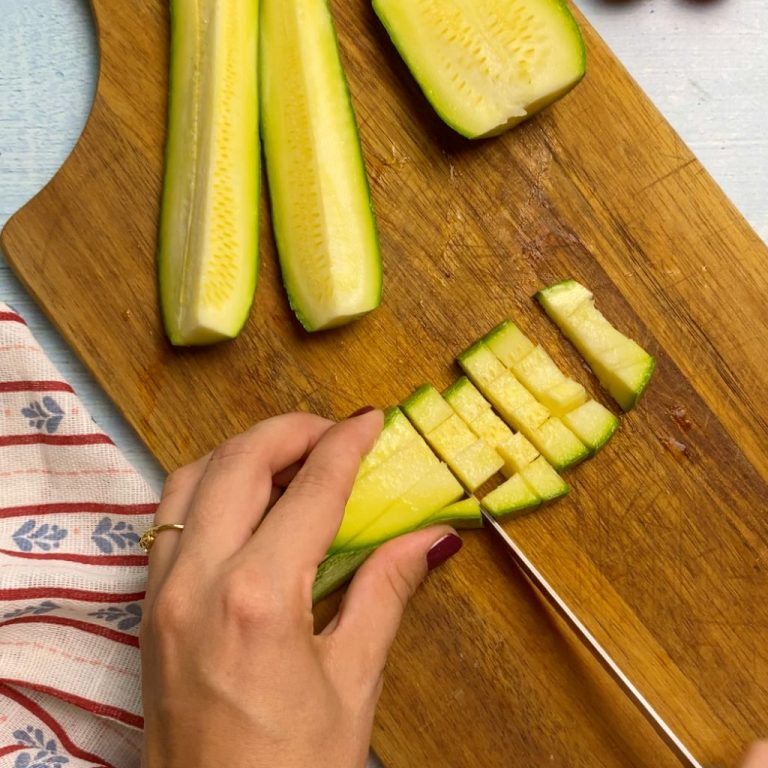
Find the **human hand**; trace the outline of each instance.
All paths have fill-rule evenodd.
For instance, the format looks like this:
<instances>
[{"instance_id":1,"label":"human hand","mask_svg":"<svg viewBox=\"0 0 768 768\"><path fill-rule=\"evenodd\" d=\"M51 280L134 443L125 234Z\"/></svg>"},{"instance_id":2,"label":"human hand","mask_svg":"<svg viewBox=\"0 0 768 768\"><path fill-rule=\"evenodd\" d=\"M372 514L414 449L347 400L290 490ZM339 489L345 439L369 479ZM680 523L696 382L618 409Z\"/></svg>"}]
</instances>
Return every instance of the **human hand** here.
<instances>
[{"instance_id":1,"label":"human hand","mask_svg":"<svg viewBox=\"0 0 768 768\"><path fill-rule=\"evenodd\" d=\"M762 741L754 743L750 748L741 765L741 768L768 768L768 741Z\"/></svg>"},{"instance_id":2,"label":"human hand","mask_svg":"<svg viewBox=\"0 0 768 768\"><path fill-rule=\"evenodd\" d=\"M156 524L184 523L183 533L163 532L152 547L141 640L145 721L144 768L175 768L214 765L295 768L357 768L364 765L386 658L409 598L427 573L429 563L435 565L457 551L461 540L446 526L421 530L383 544L358 571L336 616L319 636L314 634L311 595L315 571L335 535L362 456L370 449L382 426L382 414L375 410L337 424L308 414L290 414L266 420L169 477L156 516Z\"/></svg>"}]
</instances>

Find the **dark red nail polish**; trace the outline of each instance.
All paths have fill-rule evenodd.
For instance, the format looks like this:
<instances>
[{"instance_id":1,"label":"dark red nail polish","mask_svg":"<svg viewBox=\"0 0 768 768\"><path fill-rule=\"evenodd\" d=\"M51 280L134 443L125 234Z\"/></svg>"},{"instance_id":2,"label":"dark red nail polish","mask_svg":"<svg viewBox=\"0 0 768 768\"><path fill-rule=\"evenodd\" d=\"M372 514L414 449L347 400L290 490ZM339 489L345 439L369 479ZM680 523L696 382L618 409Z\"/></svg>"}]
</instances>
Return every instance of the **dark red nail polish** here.
<instances>
[{"instance_id":1,"label":"dark red nail polish","mask_svg":"<svg viewBox=\"0 0 768 768\"><path fill-rule=\"evenodd\" d=\"M428 551L426 556L428 569L431 571L445 562L457 553L463 547L463 542L461 538L454 534L448 534L436 542Z\"/></svg>"},{"instance_id":2,"label":"dark red nail polish","mask_svg":"<svg viewBox=\"0 0 768 768\"><path fill-rule=\"evenodd\" d=\"M363 407L362 407L349 415L348 418L352 418L363 415L372 411L375 410L373 406L368 405Z\"/></svg>"}]
</instances>

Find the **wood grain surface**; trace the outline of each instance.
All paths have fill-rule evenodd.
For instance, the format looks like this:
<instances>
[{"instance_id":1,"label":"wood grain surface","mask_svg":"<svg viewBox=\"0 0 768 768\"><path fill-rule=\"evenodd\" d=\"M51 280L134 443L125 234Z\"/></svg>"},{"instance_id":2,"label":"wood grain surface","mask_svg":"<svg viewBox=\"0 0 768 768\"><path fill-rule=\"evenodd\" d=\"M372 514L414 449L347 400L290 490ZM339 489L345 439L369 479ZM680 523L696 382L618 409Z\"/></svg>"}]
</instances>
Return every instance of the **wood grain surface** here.
<instances>
[{"instance_id":1,"label":"wood grain surface","mask_svg":"<svg viewBox=\"0 0 768 768\"><path fill-rule=\"evenodd\" d=\"M766 249L602 43L587 27L589 76L575 92L531 122L499 139L470 144L451 133L432 113L364 0L333 1L379 220L386 267L385 302L378 311L350 327L311 337L301 331L284 300L268 225L263 227L261 279L251 320L239 340L212 349L178 351L165 342L157 308L154 261L165 117L168 19L164 2L94 2L102 53L97 99L82 140L61 172L3 231L2 245L14 269L168 470L189 460L260 417L299 407L340 418L366 401L382 406L400 400L425 379L443 387L459 374L451 357L496 322L511 315L564 365L578 371L579 361L530 298L543 283L572 274L592 287L604 312L660 358L648 396L601 456L569 474L571 496L547 509L508 524L509 531L704 763L731 766L746 740L768 732L768 612L766 568L768 469L765 339ZM416 596L394 649L373 743L390 768L418 766L663 766L676 764L661 742L512 567L487 531L468 536L466 548ZM581 379L602 399L586 370Z\"/></svg>"}]
</instances>

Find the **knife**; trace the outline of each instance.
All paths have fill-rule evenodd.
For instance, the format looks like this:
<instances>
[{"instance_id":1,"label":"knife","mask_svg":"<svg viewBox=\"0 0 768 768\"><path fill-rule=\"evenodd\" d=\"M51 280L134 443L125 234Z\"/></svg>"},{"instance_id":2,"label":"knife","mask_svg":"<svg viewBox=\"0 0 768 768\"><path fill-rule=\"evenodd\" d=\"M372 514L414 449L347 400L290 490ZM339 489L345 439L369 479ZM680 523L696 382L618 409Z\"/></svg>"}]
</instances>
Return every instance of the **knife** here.
<instances>
[{"instance_id":1,"label":"knife","mask_svg":"<svg viewBox=\"0 0 768 768\"><path fill-rule=\"evenodd\" d=\"M626 675L592 634L579 619L491 514L481 506L482 514L487 524L503 542L515 563L551 606L565 621L580 640L631 700L673 752L682 765L692 768L703 768L688 749Z\"/></svg>"}]
</instances>

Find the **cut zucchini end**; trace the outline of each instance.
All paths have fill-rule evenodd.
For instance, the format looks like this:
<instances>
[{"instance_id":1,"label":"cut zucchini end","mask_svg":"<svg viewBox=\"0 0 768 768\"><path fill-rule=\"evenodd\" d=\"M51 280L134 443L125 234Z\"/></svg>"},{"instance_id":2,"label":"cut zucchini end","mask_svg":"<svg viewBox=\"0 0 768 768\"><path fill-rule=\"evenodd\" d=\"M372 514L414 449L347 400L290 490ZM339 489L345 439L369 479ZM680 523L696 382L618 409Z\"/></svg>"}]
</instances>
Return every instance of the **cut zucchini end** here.
<instances>
[{"instance_id":1,"label":"cut zucchini end","mask_svg":"<svg viewBox=\"0 0 768 768\"><path fill-rule=\"evenodd\" d=\"M565 318L578 308L585 300L593 298L592 292L572 278L568 278L541 289L535 294L535 298L544 309L556 322L558 318Z\"/></svg>"},{"instance_id":2,"label":"cut zucchini end","mask_svg":"<svg viewBox=\"0 0 768 768\"><path fill-rule=\"evenodd\" d=\"M600 451L610 440L620 427L620 421L617 417L601 404L594 400L590 400L561 418L568 428L575 433L590 450L593 455Z\"/></svg>"},{"instance_id":3,"label":"cut zucchini end","mask_svg":"<svg viewBox=\"0 0 768 768\"><path fill-rule=\"evenodd\" d=\"M651 378L656 366L656 358L649 355L647 360L644 366L637 366L638 370L637 377L630 385L630 392L620 400L616 400L626 413L635 407L649 385Z\"/></svg>"},{"instance_id":4,"label":"cut zucchini end","mask_svg":"<svg viewBox=\"0 0 768 768\"><path fill-rule=\"evenodd\" d=\"M374 9L423 92L439 116L458 133L470 139L496 135L523 121L574 86L582 78L585 67L585 50L580 30L567 6L559 0L540 0L511 5L503 0L488 3L479 14L470 4L427 2L414 3L403 0L373 0Z\"/></svg>"},{"instance_id":5,"label":"cut zucchini end","mask_svg":"<svg viewBox=\"0 0 768 768\"><path fill-rule=\"evenodd\" d=\"M311 333L337 328L358 320L379 307L382 299L383 291L383 284L380 277L377 285L371 291L369 297L351 306L339 303L311 306L316 303L309 296L302 299L297 298L297 292L292 289L292 279L286 275L283 280L290 306L304 330Z\"/></svg>"},{"instance_id":6,"label":"cut zucchini end","mask_svg":"<svg viewBox=\"0 0 768 768\"><path fill-rule=\"evenodd\" d=\"M540 453L532 443L521 433L517 432L510 437L498 446L497 450L505 462L503 471L506 476L510 477L520 472L532 462L539 457Z\"/></svg>"},{"instance_id":7,"label":"cut zucchini end","mask_svg":"<svg viewBox=\"0 0 768 768\"><path fill-rule=\"evenodd\" d=\"M241 311L228 322L212 323L185 321L182 326L168 316L172 310L163 313L165 331L172 345L181 347L192 346L205 346L231 340L238 336L247 322L250 314L251 304L246 307L241 307Z\"/></svg>"}]
</instances>

